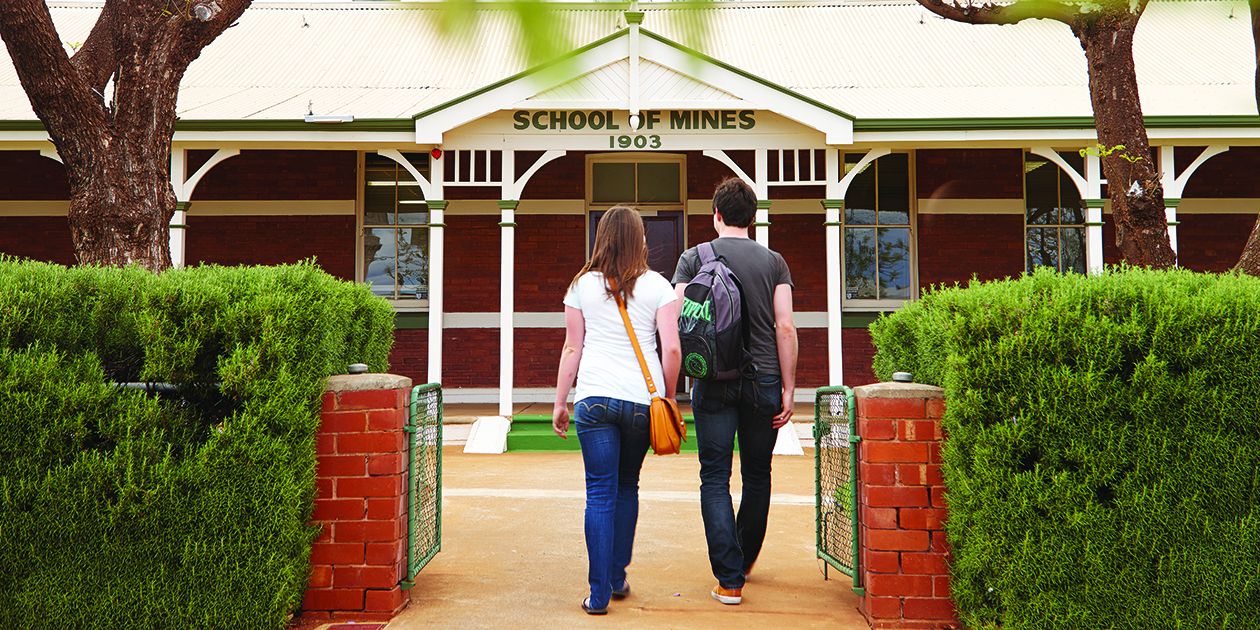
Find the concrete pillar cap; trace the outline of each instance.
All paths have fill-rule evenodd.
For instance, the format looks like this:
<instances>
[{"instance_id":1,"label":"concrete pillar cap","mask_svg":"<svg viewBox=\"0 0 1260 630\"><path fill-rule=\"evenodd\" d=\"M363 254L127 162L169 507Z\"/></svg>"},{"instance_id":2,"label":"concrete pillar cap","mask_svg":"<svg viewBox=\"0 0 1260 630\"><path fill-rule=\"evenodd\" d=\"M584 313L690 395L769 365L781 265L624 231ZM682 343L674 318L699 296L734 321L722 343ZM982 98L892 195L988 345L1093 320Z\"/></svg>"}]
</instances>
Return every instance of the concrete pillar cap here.
<instances>
[{"instance_id":1,"label":"concrete pillar cap","mask_svg":"<svg viewBox=\"0 0 1260 630\"><path fill-rule=\"evenodd\" d=\"M366 373L368 374L345 375L330 376L326 382L325 391L332 392L339 392L377 390L411 389L412 385L412 379L399 375L379 373Z\"/></svg>"},{"instance_id":2,"label":"concrete pillar cap","mask_svg":"<svg viewBox=\"0 0 1260 630\"><path fill-rule=\"evenodd\" d=\"M935 386L917 383L882 382L853 388L855 396L865 398L886 398L890 399L909 398L944 399L943 389Z\"/></svg>"}]
</instances>

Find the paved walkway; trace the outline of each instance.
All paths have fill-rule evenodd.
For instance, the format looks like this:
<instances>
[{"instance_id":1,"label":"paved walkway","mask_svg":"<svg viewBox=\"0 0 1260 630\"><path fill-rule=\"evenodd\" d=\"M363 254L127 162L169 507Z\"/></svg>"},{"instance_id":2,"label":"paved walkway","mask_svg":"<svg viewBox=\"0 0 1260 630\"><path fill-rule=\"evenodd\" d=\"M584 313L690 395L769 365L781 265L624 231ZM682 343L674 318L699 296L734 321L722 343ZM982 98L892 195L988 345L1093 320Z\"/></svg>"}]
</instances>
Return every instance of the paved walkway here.
<instances>
[{"instance_id":1,"label":"paved walkway","mask_svg":"<svg viewBox=\"0 0 1260 630\"><path fill-rule=\"evenodd\" d=\"M495 456L468 455L449 447L444 454L443 550L418 576L410 607L387 627L392 630L420 628L544 628L551 630L576 627L709 628L719 627L865 629L848 577L833 571L831 581L823 581L822 566L814 554L813 456L775 458L775 494L765 549L744 592L744 605L725 608L708 597L714 582L709 569L698 505L698 464L693 456L649 457L644 467L635 560L629 571L633 592L627 600L614 602L607 617L588 617L578 608L586 588L586 564L582 519L584 500L581 458L577 453L513 453Z\"/></svg>"}]
</instances>

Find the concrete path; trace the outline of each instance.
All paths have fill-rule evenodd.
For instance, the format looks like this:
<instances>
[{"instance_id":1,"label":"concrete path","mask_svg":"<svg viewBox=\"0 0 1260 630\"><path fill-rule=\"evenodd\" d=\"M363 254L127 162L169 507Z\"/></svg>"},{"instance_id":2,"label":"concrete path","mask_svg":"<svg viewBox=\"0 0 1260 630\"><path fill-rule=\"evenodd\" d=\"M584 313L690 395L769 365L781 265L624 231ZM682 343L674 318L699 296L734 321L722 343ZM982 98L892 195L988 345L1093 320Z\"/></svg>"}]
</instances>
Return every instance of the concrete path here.
<instances>
[{"instance_id":1,"label":"concrete path","mask_svg":"<svg viewBox=\"0 0 1260 630\"><path fill-rule=\"evenodd\" d=\"M822 566L814 554L813 457L775 457L775 494L765 549L744 591L744 604L727 608L708 597L714 582L709 568L698 504L698 464L693 456L649 457L643 470L640 513L634 560L629 572L633 595L613 604L607 617L588 617L578 607L586 592L586 560L583 532L584 487L581 457L576 453L511 453L504 455L468 455L449 447L444 453L443 550L418 576L410 607L387 627L392 630L423 628L543 628L550 630L593 627L675 628L792 628L865 629L848 576L831 571L831 581L823 581Z\"/></svg>"}]
</instances>

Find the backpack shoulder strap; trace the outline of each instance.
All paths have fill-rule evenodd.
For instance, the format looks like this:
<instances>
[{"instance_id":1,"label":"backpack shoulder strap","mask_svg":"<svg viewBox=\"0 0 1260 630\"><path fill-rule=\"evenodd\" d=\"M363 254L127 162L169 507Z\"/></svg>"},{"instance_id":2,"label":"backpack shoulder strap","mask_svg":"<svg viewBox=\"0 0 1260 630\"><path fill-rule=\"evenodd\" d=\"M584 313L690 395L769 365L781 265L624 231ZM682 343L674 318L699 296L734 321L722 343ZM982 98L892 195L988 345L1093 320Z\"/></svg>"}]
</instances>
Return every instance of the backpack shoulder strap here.
<instances>
[{"instance_id":1,"label":"backpack shoulder strap","mask_svg":"<svg viewBox=\"0 0 1260 630\"><path fill-rule=\"evenodd\" d=\"M718 259L716 253L711 242L705 242L697 245L697 251L699 255L701 265L708 264Z\"/></svg>"}]
</instances>

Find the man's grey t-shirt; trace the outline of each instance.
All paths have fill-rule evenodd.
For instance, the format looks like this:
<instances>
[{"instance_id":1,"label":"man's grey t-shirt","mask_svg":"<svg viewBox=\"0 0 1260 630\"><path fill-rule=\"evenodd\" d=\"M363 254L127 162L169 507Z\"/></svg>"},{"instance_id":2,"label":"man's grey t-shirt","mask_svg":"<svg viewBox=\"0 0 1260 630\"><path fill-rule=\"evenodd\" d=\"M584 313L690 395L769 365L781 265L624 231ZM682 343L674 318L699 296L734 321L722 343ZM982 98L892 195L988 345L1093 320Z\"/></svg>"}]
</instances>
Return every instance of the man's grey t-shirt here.
<instances>
[{"instance_id":1,"label":"man's grey t-shirt","mask_svg":"<svg viewBox=\"0 0 1260 630\"><path fill-rule=\"evenodd\" d=\"M775 289L780 284L793 285L789 269L782 256L751 239L735 237L723 237L711 241L716 254L724 258L727 265L739 280L745 304L745 318L749 327L749 351L759 374L780 375L775 328L773 297ZM700 263L697 247L685 251L680 258L672 282L675 286L690 282L699 271Z\"/></svg>"}]
</instances>

